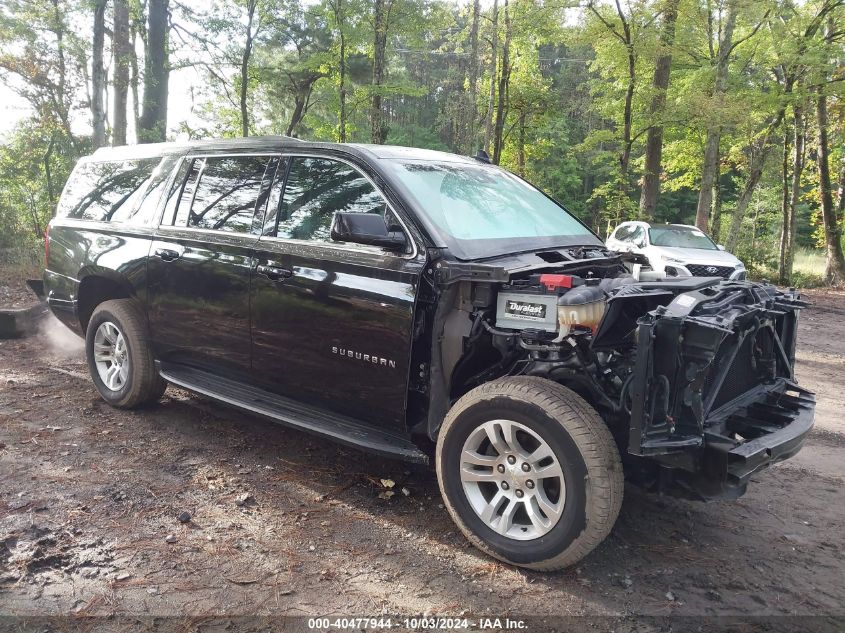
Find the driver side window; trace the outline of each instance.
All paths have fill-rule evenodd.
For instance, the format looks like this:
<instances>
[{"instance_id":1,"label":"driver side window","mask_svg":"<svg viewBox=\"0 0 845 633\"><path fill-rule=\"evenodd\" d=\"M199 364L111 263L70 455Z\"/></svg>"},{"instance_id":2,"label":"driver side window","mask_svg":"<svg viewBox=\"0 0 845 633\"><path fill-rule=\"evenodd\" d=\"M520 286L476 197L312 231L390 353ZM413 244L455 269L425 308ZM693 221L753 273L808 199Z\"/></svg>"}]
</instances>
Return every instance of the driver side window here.
<instances>
[{"instance_id":1,"label":"driver side window","mask_svg":"<svg viewBox=\"0 0 845 633\"><path fill-rule=\"evenodd\" d=\"M616 240L623 241L630 241L631 234L633 233L635 227L629 226L620 226L616 231L614 237Z\"/></svg>"},{"instance_id":2,"label":"driver side window","mask_svg":"<svg viewBox=\"0 0 845 633\"><path fill-rule=\"evenodd\" d=\"M644 247L646 242L645 237L645 231L642 226L638 226L632 233L628 240L628 241L632 243L638 247Z\"/></svg>"},{"instance_id":3,"label":"driver side window","mask_svg":"<svg viewBox=\"0 0 845 633\"><path fill-rule=\"evenodd\" d=\"M387 204L380 194L361 173L346 163L323 158L293 157L280 207L276 237L321 242L331 242L330 228L334 212L374 213L385 216Z\"/></svg>"}]
</instances>

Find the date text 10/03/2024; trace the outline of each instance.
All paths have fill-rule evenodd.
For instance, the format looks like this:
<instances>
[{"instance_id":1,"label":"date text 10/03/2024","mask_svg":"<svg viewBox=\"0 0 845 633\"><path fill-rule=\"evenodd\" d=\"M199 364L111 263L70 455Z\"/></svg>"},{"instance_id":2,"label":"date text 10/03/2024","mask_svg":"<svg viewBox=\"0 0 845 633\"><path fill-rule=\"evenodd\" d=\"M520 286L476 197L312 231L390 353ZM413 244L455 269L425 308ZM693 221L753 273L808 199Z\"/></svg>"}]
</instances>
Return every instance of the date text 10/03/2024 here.
<instances>
[{"instance_id":1,"label":"date text 10/03/2024","mask_svg":"<svg viewBox=\"0 0 845 633\"><path fill-rule=\"evenodd\" d=\"M308 628L313 630L372 629L386 629L399 628L407 630L464 630L472 628L474 630L525 630L529 627L524 620L518 619L491 617L480 618L476 620L465 618L439 618L427 617L394 619L382 617L374 618L324 618L308 618Z\"/></svg>"}]
</instances>

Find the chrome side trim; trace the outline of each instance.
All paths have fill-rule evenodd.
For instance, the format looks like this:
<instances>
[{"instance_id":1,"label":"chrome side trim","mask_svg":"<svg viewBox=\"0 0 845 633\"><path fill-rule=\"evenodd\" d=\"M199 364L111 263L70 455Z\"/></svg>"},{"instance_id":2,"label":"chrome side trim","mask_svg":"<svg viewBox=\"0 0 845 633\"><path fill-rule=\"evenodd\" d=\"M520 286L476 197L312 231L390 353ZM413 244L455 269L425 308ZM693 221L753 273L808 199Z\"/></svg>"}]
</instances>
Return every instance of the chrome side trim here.
<instances>
[{"instance_id":1,"label":"chrome side trim","mask_svg":"<svg viewBox=\"0 0 845 633\"><path fill-rule=\"evenodd\" d=\"M249 238L248 242L254 242L258 240L259 236L250 232L241 233L243 232L226 231L214 229L208 229L192 227L180 227L169 225L160 225L156 230L155 234L166 233L195 233L216 236L227 239L233 238L240 239Z\"/></svg>"},{"instance_id":2,"label":"chrome side trim","mask_svg":"<svg viewBox=\"0 0 845 633\"><path fill-rule=\"evenodd\" d=\"M56 217L51 220L50 224L51 228L71 228L101 232L106 231L113 233L122 233L136 235L151 236L156 226L149 224L135 224L127 222L74 219L63 217Z\"/></svg>"}]
</instances>

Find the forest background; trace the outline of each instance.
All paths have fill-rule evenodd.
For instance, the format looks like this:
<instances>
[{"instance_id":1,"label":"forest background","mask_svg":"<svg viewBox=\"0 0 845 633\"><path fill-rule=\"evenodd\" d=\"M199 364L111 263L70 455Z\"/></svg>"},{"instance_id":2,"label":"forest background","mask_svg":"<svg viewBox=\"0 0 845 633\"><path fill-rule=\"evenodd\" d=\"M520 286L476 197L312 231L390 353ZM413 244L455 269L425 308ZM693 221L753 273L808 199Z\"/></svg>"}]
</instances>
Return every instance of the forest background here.
<instances>
[{"instance_id":1,"label":"forest background","mask_svg":"<svg viewBox=\"0 0 845 633\"><path fill-rule=\"evenodd\" d=\"M177 139L282 134L312 140L397 144L471 154L483 147L495 161L541 187L603 236L626 218L695 224L745 261L753 276L799 286L845 283L842 228L845 211L845 0L616 0L569 2L565 0L1 0L0 11L0 131L0 266L37 267L44 231L75 160L101 146Z\"/></svg>"}]
</instances>

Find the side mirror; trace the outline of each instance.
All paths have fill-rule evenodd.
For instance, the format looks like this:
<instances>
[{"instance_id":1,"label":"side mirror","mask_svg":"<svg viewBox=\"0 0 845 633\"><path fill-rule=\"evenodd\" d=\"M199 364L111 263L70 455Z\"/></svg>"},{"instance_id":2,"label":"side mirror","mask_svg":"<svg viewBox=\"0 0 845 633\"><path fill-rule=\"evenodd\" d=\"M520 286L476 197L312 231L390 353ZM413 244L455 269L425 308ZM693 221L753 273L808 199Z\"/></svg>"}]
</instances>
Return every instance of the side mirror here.
<instances>
[{"instance_id":1,"label":"side mirror","mask_svg":"<svg viewBox=\"0 0 845 633\"><path fill-rule=\"evenodd\" d=\"M383 216L373 213L335 212L331 227L331 238L336 241L378 246L397 251L405 251L407 244L407 238L398 225L388 225Z\"/></svg>"},{"instance_id":2,"label":"side mirror","mask_svg":"<svg viewBox=\"0 0 845 633\"><path fill-rule=\"evenodd\" d=\"M643 248L647 245L644 239L640 239L633 243L638 248Z\"/></svg>"},{"instance_id":3,"label":"side mirror","mask_svg":"<svg viewBox=\"0 0 845 633\"><path fill-rule=\"evenodd\" d=\"M718 250L723 251L725 251L725 249L724 245L720 244L717 245Z\"/></svg>"}]
</instances>

